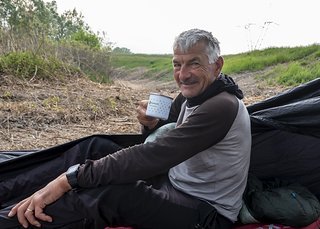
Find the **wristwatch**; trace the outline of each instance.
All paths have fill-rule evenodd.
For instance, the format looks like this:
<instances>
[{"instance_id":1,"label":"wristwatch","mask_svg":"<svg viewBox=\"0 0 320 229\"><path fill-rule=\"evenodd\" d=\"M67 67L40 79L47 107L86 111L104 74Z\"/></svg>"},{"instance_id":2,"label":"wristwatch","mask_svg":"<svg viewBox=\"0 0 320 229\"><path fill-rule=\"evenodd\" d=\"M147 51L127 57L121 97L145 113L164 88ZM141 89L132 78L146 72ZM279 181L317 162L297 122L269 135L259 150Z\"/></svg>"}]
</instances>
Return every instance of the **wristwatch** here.
<instances>
[{"instance_id":1,"label":"wristwatch","mask_svg":"<svg viewBox=\"0 0 320 229\"><path fill-rule=\"evenodd\" d=\"M66 176L69 184L72 188L73 189L78 187L78 182L77 178L78 172L80 165L81 164L76 164L68 168L67 173L66 171Z\"/></svg>"}]
</instances>

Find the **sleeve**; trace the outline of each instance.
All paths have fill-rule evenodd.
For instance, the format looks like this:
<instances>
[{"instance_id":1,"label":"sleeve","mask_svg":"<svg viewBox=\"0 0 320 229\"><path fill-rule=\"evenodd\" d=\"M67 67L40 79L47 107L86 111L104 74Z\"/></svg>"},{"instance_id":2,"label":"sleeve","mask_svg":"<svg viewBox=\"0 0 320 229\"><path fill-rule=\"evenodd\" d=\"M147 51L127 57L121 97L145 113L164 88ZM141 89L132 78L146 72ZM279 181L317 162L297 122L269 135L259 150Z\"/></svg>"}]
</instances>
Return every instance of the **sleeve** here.
<instances>
[{"instance_id":1,"label":"sleeve","mask_svg":"<svg viewBox=\"0 0 320 229\"><path fill-rule=\"evenodd\" d=\"M153 142L146 143L123 149L105 157L95 161L89 160L79 168L78 181L80 187L95 187L101 185L129 183L134 182L140 179L144 179L166 172L172 167L186 160L196 154L208 148L222 140L228 132L237 114L239 103L235 96L223 92L200 105L180 126L170 131L158 138Z\"/></svg>"}]
</instances>

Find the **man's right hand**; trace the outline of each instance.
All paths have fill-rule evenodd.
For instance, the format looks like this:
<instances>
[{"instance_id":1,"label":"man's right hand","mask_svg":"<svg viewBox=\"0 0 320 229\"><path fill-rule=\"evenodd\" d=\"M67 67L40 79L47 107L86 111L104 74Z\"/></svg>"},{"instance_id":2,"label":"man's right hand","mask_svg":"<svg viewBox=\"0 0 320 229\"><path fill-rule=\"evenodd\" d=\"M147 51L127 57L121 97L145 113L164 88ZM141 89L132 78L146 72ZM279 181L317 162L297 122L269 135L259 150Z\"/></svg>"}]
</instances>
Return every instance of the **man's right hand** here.
<instances>
[{"instance_id":1,"label":"man's right hand","mask_svg":"<svg viewBox=\"0 0 320 229\"><path fill-rule=\"evenodd\" d=\"M137 118L140 124L148 128L149 130L154 128L157 124L159 120L158 118L151 117L146 115L147 106L148 104L148 100L143 100L141 101L140 101L136 110L137 110Z\"/></svg>"},{"instance_id":2,"label":"man's right hand","mask_svg":"<svg viewBox=\"0 0 320 229\"><path fill-rule=\"evenodd\" d=\"M62 174L57 178L52 181L43 188L36 192L31 196L21 201L12 208L8 215L10 217L17 216L19 222L24 228L28 228L30 224L37 227L42 227L39 220L49 222L53 221L52 217L46 214L44 210L47 205L49 205L57 200L65 193L72 189L68 182L66 175Z\"/></svg>"}]
</instances>

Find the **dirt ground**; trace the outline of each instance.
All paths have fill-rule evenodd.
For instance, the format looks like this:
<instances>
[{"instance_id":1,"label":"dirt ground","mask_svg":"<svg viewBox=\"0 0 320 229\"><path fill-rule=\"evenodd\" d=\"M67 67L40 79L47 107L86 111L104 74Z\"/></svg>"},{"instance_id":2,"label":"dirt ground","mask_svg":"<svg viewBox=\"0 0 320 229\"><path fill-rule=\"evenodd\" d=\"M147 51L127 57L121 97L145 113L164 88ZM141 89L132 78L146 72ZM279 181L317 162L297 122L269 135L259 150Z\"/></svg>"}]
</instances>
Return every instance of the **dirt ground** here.
<instances>
[{"instance_id":1,"label":"dirt ground","mask_svg":"<svg viewBox=\"0 0 320 229\"><path fill-rule=\"evenodd\" d=\"M164 82L138 79L141 72L119 72L113 76L114 83L110 85L95 83L83 78L71 78L62 82L40 81L35 79L31 81L19 80L11 76L0 75L0 151L13 150L41 149L60 144L89 135L96 134L139 133L140 127L136 119L136 109L138 101L142 99L147 99L150 92L158 92L173 97L179 92L174 82ZM283 87L271 88L264 85L254 79L255 73L249 73L231 76L237 82L244 92L245 96L244 102L248 105L279 93L285 89Z\"/></svg>"}]
</instances>

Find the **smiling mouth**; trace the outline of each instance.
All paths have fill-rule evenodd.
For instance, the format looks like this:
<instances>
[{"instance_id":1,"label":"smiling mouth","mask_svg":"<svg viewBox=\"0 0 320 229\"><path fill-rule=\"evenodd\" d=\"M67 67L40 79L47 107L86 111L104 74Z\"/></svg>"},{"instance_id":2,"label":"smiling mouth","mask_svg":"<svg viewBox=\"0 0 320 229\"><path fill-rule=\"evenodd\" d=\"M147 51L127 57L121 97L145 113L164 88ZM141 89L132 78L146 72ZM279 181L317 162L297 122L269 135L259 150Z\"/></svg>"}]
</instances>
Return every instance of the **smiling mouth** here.
<instances>
[{"instance_id":1,"label":"smiling mouth","mask_svg":"<svg viewBox=\"0 0 320 229\"><path fill-rule=\"evenodd\" d=\"M197 83L197 81L180 81L181 86L182 85L187 85L185 86L192 85L193 85Z\"/></svg>"}]
</instances>

